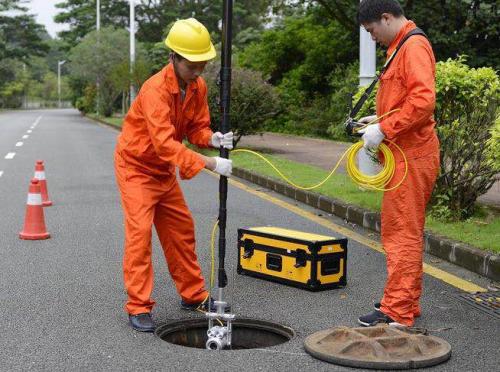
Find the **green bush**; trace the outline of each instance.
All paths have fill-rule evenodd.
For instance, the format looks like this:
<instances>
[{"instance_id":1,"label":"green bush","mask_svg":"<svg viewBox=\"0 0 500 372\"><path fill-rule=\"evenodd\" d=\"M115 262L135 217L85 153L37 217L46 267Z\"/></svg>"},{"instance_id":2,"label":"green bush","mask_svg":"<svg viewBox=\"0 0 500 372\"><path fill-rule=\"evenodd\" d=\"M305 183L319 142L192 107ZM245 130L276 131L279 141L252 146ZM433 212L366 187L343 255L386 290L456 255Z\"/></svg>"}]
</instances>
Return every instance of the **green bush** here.
<instances>
[{"instance_id":1,"label":"green bush","mask_svg":"<svg viewBox=\"0 0 500 372\"><path fill-rule=\"evenodd\" d=\"M85 113L96 112L96 89L95 85L89 85L84 88L84 95L76 99L75 107L80 111L85 114Z\"/></svg>"},{"instance_id":2,"label":"green bush","mask_svg":"<svg viewBox=\"0 0 500 372\"><path fill-rule=\"evenodd\" d=\"M235 135L235 143L237 144L242 136L261 132L266 121L276 115L280 106L277 94L272 86L264 81L259 73L249 70L238 68L232 68L230 119L231 121L231 128ZM221 120L221 115L219 101L220 91L217 82L219 69L217 64L210 64L207 68L204 75L208 86L208 98L211 116L212 127L214 131L218 130Z\"/></svg>"},{"instance_id":3,"label":"green bush","mask_svg":"<svg viewBox=\"0 0 500 372\"><path fill-rule=\"evenodd\" d=\"M500 172L500 121L498 104L500 97L500 81L496 72L491 68L469 68L462 57L436 63L436 105L435 116L437 123L437 131L441 146L441 169L433 195L433 214L440 219L466 219L473 215L477 198L488 191L496 181L496 174ZM358 116L369 115L375 113L375 89ZM362 87L354 98L359 98L364 91Z\"/></svg>"},{"instance_id":4,"label":"green bush","mask_svg":"<svg viewBox=\"0 0 500 372\"><path fill-rule=\"evenodd\" d=\"M462 58L437 63L436 84L437 99L436 106L436 117L438 134L441 144L441 171L437 183L434 195L438 206L444 200L450 212L450 217L461 219L469 218L474 213L474 205L477 198L488 191L495 182L496 175L500 170L500 165L498 160L499 148L498 141L494 141L493 135L498 136L498 104L500 100L500 81L496 72L491 68L480 68L476 69L468 67Z\"/></svg>"}]
</instances>

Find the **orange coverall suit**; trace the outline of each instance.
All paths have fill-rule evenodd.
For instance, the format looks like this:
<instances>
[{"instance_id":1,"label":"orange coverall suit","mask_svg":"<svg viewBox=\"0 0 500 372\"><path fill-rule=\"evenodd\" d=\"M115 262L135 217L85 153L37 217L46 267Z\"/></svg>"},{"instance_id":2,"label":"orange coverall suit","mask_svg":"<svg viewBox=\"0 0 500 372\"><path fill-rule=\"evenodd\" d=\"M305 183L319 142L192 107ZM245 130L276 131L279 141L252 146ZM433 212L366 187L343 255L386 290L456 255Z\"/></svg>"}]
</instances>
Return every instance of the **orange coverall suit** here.
<instances>
[{"instance_id":1,"label":"orange coverall suit","mask_svg":"<svg viewBox=\"0 0 500 372\"><path fill-rule=\"evenodd\" d=\"M124 309L131 315L150 312L155 303L151 298L153 286L153 269L151 255L152 224L154 224L160 240L171 276L182 299L189 303L198 303L206 298L205 284L195 251L194 224L176 177L176 166L182 179L190 179L205 167L204 159L183 145L182 141L186 136L190 143L208 148L211 135L206 83L200 78L188 85L183 101L172 63L168 65L145 82L126 116L115 152L115 171L124 211L125 229L125 246L123 264L125 286L128 293L128 301Z\"/></svg>"},{"instance_id":2,"label":"orange coverall suit","mask_svg":"<svg viewBox=\"0 0 500 372\"><path fill-rule=\"evenodd\" d=\"M431 45L424 36L417 35L411 37L405 42L386 72L381 78L376 100L376 108L378 116L397 108L401 110L381 120L380 126L387 139L395 142L405 153L408 163L408 174L402 185L394 190L384 193L381 214L381 238L386 253L387 265L387 280L381 304L381 311L399 323L409 326L413 325L415 316L420 316L419 300L422 292L423 260L423 236L426 206L430 198L439 169L439 142L434 129L435 125L433 114L435 106L435 60ZM396 163L396 172L388 187L394 186L404 176L404 164L401 153L393 147ZM388 49L387 56L391 55L402 38L417 26L413 22L408 20Z\"/></svg>"}]
</instances>

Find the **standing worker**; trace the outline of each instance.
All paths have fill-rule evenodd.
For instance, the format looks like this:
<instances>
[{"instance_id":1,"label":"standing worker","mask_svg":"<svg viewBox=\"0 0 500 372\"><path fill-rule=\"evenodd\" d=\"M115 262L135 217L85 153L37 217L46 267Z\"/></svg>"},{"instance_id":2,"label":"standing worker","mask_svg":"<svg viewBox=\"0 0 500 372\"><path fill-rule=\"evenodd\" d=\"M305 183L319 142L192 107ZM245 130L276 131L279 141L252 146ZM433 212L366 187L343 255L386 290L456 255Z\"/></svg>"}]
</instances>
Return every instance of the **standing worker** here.
<instances>
[{"instance_id":1,"label":"standing worker","mask_svg":"<svg viewBox=\"0 0 500 372\"><path fill-rule=\"evenodd\" d=\"M435 130L434 112L435 106L435 60L431 45L425 36L420 34L409 37L402 45L386 71L380 78L380 85L376 98L376 116L361 118L362 122L367 123L394 109L400 110L384 118L378 123L368 126L363 132L364 147L375 151L383 140L387 139L397 144L404 152L407 160L408 170L406 178L398 188L384 193L381 214L381 237L387 260L387 279L383 297L380 303L375 303L375 311L358 319L361 325L370 326L380 323L409 326L413 326L415 317L419 317L421 312L419 302L422 290L423 262L423 236L426 206L430 198L439 169L439 143ZM416 26L414 22L407 20L399 3L395 0L365 0L360 3L358 14L358 21L371 35L372 39L388 48L387 57L391 56L399 44ZM401 154L392 146L396 164L395 174L387 187L391 188L403 178L405 170L405 164Z\"/></svg>"},{"instance_id":2,"label":"standing worker","mask_svg":"<svg viewBox=\"0 0 500 372\"><path fill-rule=\"evenodd\" d=\"M232 166L231 160L218 157L206 157L187 148L182 142L186 138L191 143L199 147L233 148L233 132L224 134L211 132L206 83L200 76L209 60L217 56L206 27L193 18L176 21L164 42L171 50L170 63L144 83L125 118L122 131L119 137L115 153L115 169L118 186L120 191L125 222L125 241L123 265L125 287L128 294L128 300L125 307L132 327L137 331L152 332L154 328L151 311L155 303L151 297L153 286L152 245L152 225L154 224L173 280L181 299L181 308L207 310L213 306L213 302L209 297L195 251L195 234L193 220L176 177L176 167L182 179L190 179L206 168L226 177L231 176Z\"/></svg>"}]
</instances>

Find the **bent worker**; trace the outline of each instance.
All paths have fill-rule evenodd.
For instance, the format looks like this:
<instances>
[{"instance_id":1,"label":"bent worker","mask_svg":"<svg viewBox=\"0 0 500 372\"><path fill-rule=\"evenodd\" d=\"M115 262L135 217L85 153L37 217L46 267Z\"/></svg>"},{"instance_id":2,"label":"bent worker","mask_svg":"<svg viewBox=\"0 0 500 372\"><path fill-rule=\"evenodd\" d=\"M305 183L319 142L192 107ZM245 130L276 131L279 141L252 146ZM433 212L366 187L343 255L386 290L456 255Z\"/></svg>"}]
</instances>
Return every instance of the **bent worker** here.
<instances>
[{"instance_id":1,"label":"bent worker","mask_svg":"<svg viewBox=\"0 0 500 372\"><path fill-rule=\"evenodd\" d=\"M376 116L362 118L362 122L367 123L394 109L400 110L367 127L363 135L364 146L369 149L376 149L385 138L392 141L402 149L407 159L408 171L405 180L398 188L384 193L381 211L381 240L386 253L387 267L387 279L381 303L375 303L375 311L358 319L359 323L364 326L386 323L397 325L412 326L416 317L420 316L421 310L419 303L422 291L423 261L423 236L426 206L430 198L439 170L439 143L435 130L435 122L433 116L435 105L435 59L431 45L424 35L413 35L404 42L386 71L380 78L380 85L376 98ZM358 21L371 35L372 39L388 48L387 53L388 58L407 34L416 28L415 22L407 20L399 3L394 0L365 0L360 3L358 14ZM392 147L396 163L395 175L387 187L390 188L398 183L404 176L405 166L401 153Z\"/></svg>"},{"instance_id":2,"label":"bent worker","mask_svg":"<svg viewBox=\"0 0 500 372\"><path fill-rule=\"evenodd\" d=\"M144 83L125 118L122 131L119 137L115 153L115 170L124 213L125 229L125 242L123 263L124 281L128 296L125 307L131 326L137 331L154 332L154 323L150 313L155 303L151 296L153 284L152 248L151 244L153 223L160 240L170 273L181 298L181 306L185 309L212 309L213 303L208 294L195 251L195 234L193 220L176 177L176 167L182 179L190 179L206 168L226 177L231 176L232 166L231 160L218 157L206 157L186 147L182 142L186 138L191 143L199 147L224 147L231 150L233 143L233 133L214 133L209 129L210 122L206 84L200 76L209 60L217 56L207 29L194 18L176 21L164 42L172 51L168 65Z\"/></svg>"}]
</instances>

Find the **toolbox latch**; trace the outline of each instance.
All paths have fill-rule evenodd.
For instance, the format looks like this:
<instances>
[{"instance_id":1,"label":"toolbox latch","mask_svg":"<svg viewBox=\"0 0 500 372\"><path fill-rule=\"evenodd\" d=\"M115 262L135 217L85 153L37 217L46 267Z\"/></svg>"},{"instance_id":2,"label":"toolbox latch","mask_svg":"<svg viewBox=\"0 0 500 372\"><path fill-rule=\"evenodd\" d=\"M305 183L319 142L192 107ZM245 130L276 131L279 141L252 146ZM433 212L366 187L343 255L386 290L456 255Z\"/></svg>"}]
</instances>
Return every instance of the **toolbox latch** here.
<instances>
[{"instance_id":1,"label":"toolbox latch","mask_svg":"<svg viewBox=\"0 0 500 372\"><path fill-rule=\"evenodd\" d=\"M307 260L307 255L305 250L301 249L297 249L296 252L296 262L294 265L295 268L303 267L306 266Z\"/></svg>"},{"instance_id":2,"label":"toolbox latch","mask_svg":"<svg viewBox=\"0 0 500 372\"><path fill-rule=\"evenodd\" d=\"M254 252L254 241L250 239L246 239L244 242L244 251L243 258L246 259L247 259L253 256Z\"/></svg>"}]
</instances>

